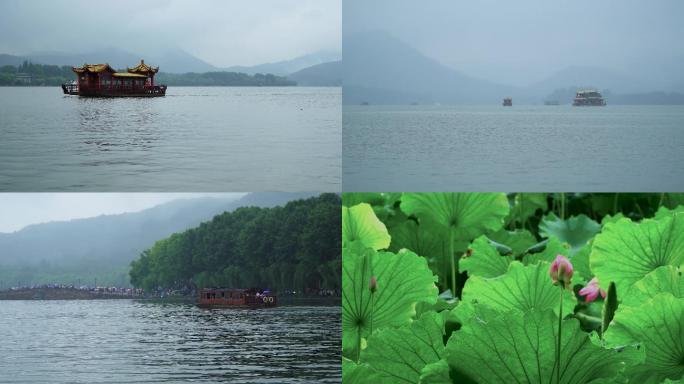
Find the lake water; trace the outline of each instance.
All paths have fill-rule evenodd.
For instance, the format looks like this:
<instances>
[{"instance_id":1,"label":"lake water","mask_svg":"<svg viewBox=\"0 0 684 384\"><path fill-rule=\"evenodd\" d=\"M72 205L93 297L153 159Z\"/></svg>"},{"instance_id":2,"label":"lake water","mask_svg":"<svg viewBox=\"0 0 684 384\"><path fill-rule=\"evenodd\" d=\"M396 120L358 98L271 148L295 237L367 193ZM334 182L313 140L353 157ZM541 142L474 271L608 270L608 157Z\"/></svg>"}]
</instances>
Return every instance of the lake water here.
<instances>
[{"instance_id":1,"label":"lake water","mask_svg":"<svg viewBox=\"0 0 684 384\"><path fill-rule=\"evenodd\" d=\"M317 382L341 382L341 307L281 307L257 310L202 310L190 305L153 304L124 300L93 300L89 301L0 301L0 383L56 383L189 382L219 382L242 383L264 382L281 383Z\"/></svg>"},{"instance_id":2,"label":"lake water","mask_svg":"<svg viewBox=\"0 0 684 384\"><path fill-rule=\"evenodd\" d=\"M244 87L170 87L164 98L84 98L63 95L58 87L0 87L0 190L11 191L318 191L338 191L341 187L341 88L280 87L274 88Z\"/></svg>"},{"instance_id":3,"label":"lake water","mask_svg":"<svg viewBox=\"0 0 684 384\"><path fill-rule=\"evenodd\" d=\"M684 106L615 106L578 108L570 106L516 106L509 108L498 106L343 106L343 191L540 191L684 191Z\"/></svg>"}]
</instances>

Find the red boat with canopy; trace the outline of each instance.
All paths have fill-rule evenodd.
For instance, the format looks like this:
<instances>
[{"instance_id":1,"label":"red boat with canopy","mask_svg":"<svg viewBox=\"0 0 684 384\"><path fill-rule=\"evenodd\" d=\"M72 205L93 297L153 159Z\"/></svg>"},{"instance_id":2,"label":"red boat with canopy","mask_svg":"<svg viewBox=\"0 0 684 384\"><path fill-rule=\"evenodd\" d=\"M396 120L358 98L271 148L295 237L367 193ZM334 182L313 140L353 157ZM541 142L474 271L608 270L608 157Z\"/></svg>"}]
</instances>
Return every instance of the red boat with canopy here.
<instances>
[{"instance_id":1,"label":"red boat with canopy","mask_svg":"<svg viewBox=\"0 0 684 384\"><path fill-rule=\"evenodd\" d=\"M63 94L91 97L154 97L165 96L167 85L155 85L154 78L160 67L152 67L146 64L141 60L140 64L133 68L127 68L126 72L117 72L108 64L85 64L80 67L71 67L77 76L76 82L62 84Z\"/></svg>"}]
</instances>

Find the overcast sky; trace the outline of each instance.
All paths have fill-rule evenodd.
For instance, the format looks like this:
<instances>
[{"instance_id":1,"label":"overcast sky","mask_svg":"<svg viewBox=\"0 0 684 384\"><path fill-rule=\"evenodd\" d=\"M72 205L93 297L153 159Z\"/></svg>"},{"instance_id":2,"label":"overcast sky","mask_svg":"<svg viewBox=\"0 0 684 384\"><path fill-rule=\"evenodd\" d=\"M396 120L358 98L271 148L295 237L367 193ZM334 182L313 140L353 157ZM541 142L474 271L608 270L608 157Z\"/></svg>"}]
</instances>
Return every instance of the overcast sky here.
<instances>
[{"instance_id":1,"label":"overcast sky","mask_svg":"<svg viewBox=\"0 0 684 384\"><path fill-rule=\"evenodd\" d=\"M341 52L341 0L134 0L99 1L91 0L1 0L0 5L0 52L18 55L34 52L55 51L81 53L108 47L134 51L180 48L216 66L251 65L283 60L318 51Z\"/></svg>"},{"instance_id":2,"label":"overcast sky","mask_svg":"<svg viewBox=\"0 0 684 384\"><path fill-rule=\"evenodd\" d=\"M571 65L586 65L604 67L628 74L640 71L651 72L652 77L668 82L668 76L680 82L684 58L684 1L678 0L641 1L637 0L522 0L516 1L482 0L475 1L441 0L422 1L412 0L343 0L343 30L345 35L366 30L385 30L446 65L463 71L470 75L516 85L524 85L544 78L552 73Z\"/></svg>"},{"instance_id":3,"label":"overcast sky","mask_svg":"<svg viewBox=\"0 0 684 384\"><path fill-rule=\"evenodd\" d=\"M103 214L115 214L127 212L135 212L177 199L203 197L241 197L244 193L0 193L0 232L14 232L28 225L53 221L58 221L99 216Z\"/></svg>"}]
</instances>

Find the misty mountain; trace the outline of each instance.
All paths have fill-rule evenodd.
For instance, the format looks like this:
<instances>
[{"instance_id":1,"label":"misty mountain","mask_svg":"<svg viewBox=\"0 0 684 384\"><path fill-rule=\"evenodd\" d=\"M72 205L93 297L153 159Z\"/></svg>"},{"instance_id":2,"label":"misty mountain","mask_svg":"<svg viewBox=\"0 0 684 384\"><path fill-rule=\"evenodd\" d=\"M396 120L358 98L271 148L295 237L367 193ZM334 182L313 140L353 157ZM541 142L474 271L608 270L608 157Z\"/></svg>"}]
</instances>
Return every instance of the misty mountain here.
<instances>
[{"instance_id":1,"label":"misty mountain","mask_svg":"<svg viewBox=\"0 0 684 384\"><path fill-rule=\"evenodd\" d=\"M137 212L65 221L31 225L13 233L0 234L0 267L39 267L43 269L59 266L61 270L70 268L80 270L89 265L98 265L101 269L125 267L144 250L150 247L157 241L174 233L194 227L225 211L230 211L243 206L271 207L284 204L292 200L316 195L308 193L252 193L238 199L230 198L201 198L177 200Z\"/></svg>"},{"instance_id":2,"label":"misty mountain","mask_svg":"<svg viewBox=\"0 0 684 384\"><path fill-rule=\"evenodd\" d=\"M6 65L17 66L19 65L26 59L22 57L6 54L0 54L0 67Z\"/></svg>"},{"instance_id":3,"label":"misty mountain","mask_svg":"<svg viewBox=\"0 0 684 384\"><path fill-rule=\"evenodd\" d=\"M340 53L322 51L305 55L288 60L251 66L232 66L221 70L246 73L252 75L258 73L266 74L268 73L281 76L286 76L306 68L325 63L334 61L338 61L342 58Z\"/></svg>"},{"instance_id":4,"label":"misty mountain","mask_svg":"<svg viewBox=\"0 0 684 384\"><path fill-rule=\"evenodd\" d=\"M500 104L502 97L512 97L515 104L539 104L548 99L553 99L565 102L576 89L595 88L610 94L609 103L620 104L680 104L681 94L658 92L657 86L635 77L606 68L591 66L569 66L538 82L525 87L518 87L490 82L472 77L444 65L424 55L415 49L384 31L364 32L343 38L344 62L343 72L344 84L343 99L345 104L357 104L365 102L372 104L407 104L411 103L430 104L436 103L455 104Z\"/></svg>"},{"instance_id":5,"label":"misty mountain","mask_svg":"<svg viewBox=\"0 0 684 384\"><path fill-rule=\"evenodd\" d=\"M297 82L299 86L342 86L342 61L335 61L333 62L324 63L305 68L289 75L288 78Z\"/></svg>"},{"instance_id":6,"label":"misty mountain","mask_svg":"<svg viewBox=\"0 0 684 384\"><path fill-rule=\"evenodd\" d=\"M530 94L544 95L552 92L557 89L566 88L589 88L605 90L610 90L617 93L636 92L643 91L646 85L635 79L627 75L605 68L589 66L570 66L557 72L540 82L530 85L527 90Z\"/></svg>"},{"instance_id":7,"label":"misty mountain","mask_svg":"<svg viewBox=\"0 0 684 384\"><path fill-rule=\"evenodd\" d=\"M184 51L178 49L165 51L161 53L148 53L144 55L123 50L113 48L83 53L47 52L39 52L26 55L25 59L35 63L40 64L76 66L85 63L108 63L113 67L119 69L136 66L143 58L149 65L158 66L164 72L174 73L215 71L217 68L195 57Z\"/></svg>"},{"instance_id":8,"label":"misty mountain","mask_svg":"<svg viewBox=\"0 0 684 384\"><path fill-rule=\"evenodd\" d=\"M383 103L387 100L405 103L494 103L513 92L514 87L497 84L471 77L450 68L426 56L407 44L382 31L372 31L349 36L343 40L344 62L344 102L348 104L357 104L362 102Z\"/></svg>"},{"instance_id":9,"label":"misty mountain","mask_svg":"<svg viewBox=\"0 0 684 384\"><path fill-rule=\"evenodd\" d=\"M136 53L114 48L82 53L52 52L36 52L21 56L0 54L0 65L11 65L16 66L27 60L36 64L77 66L86 63L109 63L113 68L122 69L137 65L143 58L148 64L160 67L160 71L170 73L184 73L193 72L198 73L222 71L246 73L252 75L258 73L285 76L309 67L333 61L339 61L342 54L330 52L317 52L288 60L251 66L234 66L227 68L219 68L200 59L180 49L173 49L160 52Z\"/></svg>"}]
</instances>

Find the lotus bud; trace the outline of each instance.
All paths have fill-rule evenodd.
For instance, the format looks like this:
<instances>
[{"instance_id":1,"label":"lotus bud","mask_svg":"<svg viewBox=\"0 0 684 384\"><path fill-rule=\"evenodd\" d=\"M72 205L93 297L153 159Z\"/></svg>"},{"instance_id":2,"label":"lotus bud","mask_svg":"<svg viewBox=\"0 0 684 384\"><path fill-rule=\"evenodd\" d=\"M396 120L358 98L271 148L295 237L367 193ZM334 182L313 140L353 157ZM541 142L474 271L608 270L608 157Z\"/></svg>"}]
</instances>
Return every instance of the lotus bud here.
<instances>
[{"instance_id":1,"label":"lotus bud","mask_svg":"<svg viewBox=\"0 0 684 384\"><path fill-rule=\"evenodd\" d=\"M586 302L591 302L595 300L599 294L604 298L606 297L606 291L600 288L598 279L595 276L586 286L579 291L579 296L586 296Z\"/></svg>"},{"instance_id":2,"label":"lotus bud","mask_svg":"<svg viewBox=\"0 0 684 384\"><path fill-rule=\"evenodd\" d=\"M377 289L377 280L375 276L372 276L370 280L369 287L369 291L370 289L371 293L375 293Z\"/></svg>"},{"instance_id":3,"label":"lotus bud","mask_svg":"<svg viewBox=\"0 0 684 384\"><path fill-rule=\"evenodd\" d=\"M567 258L560 254L558 254L555 259L550 268L549 273L552 279L554 284L560 283L564 288L568 288L571 284L571 281L573 273L573 266Z\"/></svg>"}]
</instances>

